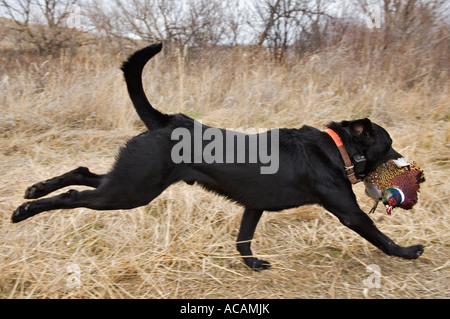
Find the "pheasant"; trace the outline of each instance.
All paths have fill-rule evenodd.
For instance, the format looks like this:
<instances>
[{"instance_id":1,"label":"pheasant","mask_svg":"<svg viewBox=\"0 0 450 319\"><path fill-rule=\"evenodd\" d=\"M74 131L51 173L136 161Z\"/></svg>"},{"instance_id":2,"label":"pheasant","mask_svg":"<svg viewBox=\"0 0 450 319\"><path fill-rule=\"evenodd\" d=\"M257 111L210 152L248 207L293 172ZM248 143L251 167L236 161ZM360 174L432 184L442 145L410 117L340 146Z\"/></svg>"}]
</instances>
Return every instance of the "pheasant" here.
<instances>
[{"instance_id":1,"label":"pheasant","mask_svg":"<svg viewBox=\"0 0 450 319\"><path fill-rule=\"evenodd\" d=\"M405 158L400 158L396 160L390 160L378 166L376 170L368 174L364 180L366 195L372 198L375 202L369 213L373 213L376 209L379 201L382 201L386 208L387 215L391 215L393 208L398 207L408 210L412 208L417 203L420 184L425 181L423 170L417 167L414 162L409 164Z\"/></svg>"}]
</instances>

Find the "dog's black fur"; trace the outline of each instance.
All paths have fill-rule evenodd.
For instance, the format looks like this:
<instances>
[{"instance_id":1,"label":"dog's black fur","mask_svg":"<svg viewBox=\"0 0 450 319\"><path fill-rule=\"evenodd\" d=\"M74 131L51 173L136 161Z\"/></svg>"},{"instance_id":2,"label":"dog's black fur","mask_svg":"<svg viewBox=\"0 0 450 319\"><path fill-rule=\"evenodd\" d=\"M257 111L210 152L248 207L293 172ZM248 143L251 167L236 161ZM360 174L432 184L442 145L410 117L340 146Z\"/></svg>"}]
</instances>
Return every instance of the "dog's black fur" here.
<instances>
[{"instance_id":1,"label":"dog's black fur","mask_svg":"<svg viewBox=\"0 0 450 319\"><path fill-rule=\"evenodd\" d=\"M350 183L344 171L343 161L337 148L330 136L313 127L305 126L299 129L279 129L279 170L274 174L260 174L261 162L253 163L174 163L171 158L171 150L177 141L171 139L172 130L182 127L193 133L195 120L182 114L169 115L160 113L149 104L143 89L141 75L146 62L161 50L162 44L155 44L134 53L122 67L131 99L140 117L148 128L148 131L130 139L120 153L112 170L107 175L98 175L90 172L87 168L81 167L65 174L34 185L28 188L25 194L26 199L37 199L61 188L72 185L86 185L96 189L81 191L72 190L53 197L25 203L16 209L12 215L12 222L17 223L39 213L50 210L83 207L100 210L130 209L148 204L171 184L182 181L192 184L196 182L205 188L227 197L245 207L237 242L237 248L247 265L255 271L270 268L269 262L255 258L250 248L254 232L263 211L276 211L308 204L319 204L331 212L345 225L359 234L387 254L413 260L422 254L424 247L420 245L408 247L401 247L379 231L370 218L359 208ZM340 136L351 158L356 154L363 154L367 159L366 174L383 162L401 157L392 147L392 141L386 130L367 119L350 121L331 122L328 126ZM202 131L209 127L202 125Z\"/></svg>"}]
</instances>

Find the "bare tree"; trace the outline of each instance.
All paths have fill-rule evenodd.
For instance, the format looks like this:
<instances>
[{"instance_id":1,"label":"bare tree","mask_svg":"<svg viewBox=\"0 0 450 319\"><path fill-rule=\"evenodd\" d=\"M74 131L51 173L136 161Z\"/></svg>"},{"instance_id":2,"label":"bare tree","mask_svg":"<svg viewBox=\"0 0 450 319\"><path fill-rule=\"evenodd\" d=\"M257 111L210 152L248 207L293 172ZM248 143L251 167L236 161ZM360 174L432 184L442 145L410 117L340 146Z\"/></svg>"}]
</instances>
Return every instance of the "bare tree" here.
<instances>
[{"instance_id":1,"label":"bare tree","mask_svg":"<svg viewBox=\"0 0 450 319\"><path fill-rule=\"evenodd\" d=\"M48 53L57 54L61 48L73 48L80 44L69 23L68 26L68 20L71 16L81 14L76 11L78 0L62 0L58 1L52 0L0 0L0 6L3 10L4 14L14 22L12 30L16 35L15 40L19 43L27 43L33 46L41 53Z\"/></svg>"},{"instance_id":2,"label":"bare tree","mask_svg":"<svg viewBox=\"0 0 450 319\"><path fill-rule=\"evenodd\" d=\"M380 18L381 22L379 31L382 35L381 39L385 48L394 44L401 45L415 38L421 37L426 38L438 27L442 25L441 20L445 15L444 11L448 8L448 0L382 0L377 3L380 9ZM371 2L366 0L358 0L357 2L364 13L368 16L367 10Z\"/></svg>"},{"instance_id":3,"label":"bare tree","mask_svg":"<svg viewBox=\"0 0 450 319\"><path fill-rule=\"evenodd\" d=\"M178 41L182 43L194 46L217 45L224 39L227 29L225 16L223 7L225 2L221 1L205 0L196 0L190 2L185 20L182 22L182 26Z\"/></svg>"},{"instance_id":4,"label":"bare tree","mask_svg":"<svg viewBox=\"0 0 450 319\"><path fill-rule=\"evenodd\" d=\"M250 24L252 28L258 32L258 47L261 48L264 44L271 48L274 53L281 59L288 47L306 35L318 34L320 23L320 17L332 17L325 12L325 6L321 0L267 0L261 1L255 0L252 2L254 7L256 20Z\"/></svg>"},{"instance_id":5,"label":"bare tree","mask_svg":"<svg viewBox=\"0 0 450 319\"><path fill-rule=\"evenodd\" d=\"M249 25L251 19L250 14L250 10L247 3L243 1L239 0L227 0L223 2L228 6L224 9L225 19L227 27L228 36L226 37L226 41L231 45L243 44L247 44L250 42L248 38L250 38L248 25Z\"/></svg>"},{"instance_id":6,"label":"bare tree","mask_svg":"<svg viewBox=\"0 0 450 319\"><path fill-rule=\"evenodd\" d=\"M223 40L227 29L223 2L216 0L188 0L184 1L168 0L114 0L117 7L117 17L122 23L122 31L131 36L136 36L142 39L150 41L164 41L173 42L180 45L202 46L207 45L216 45Z\"/></svg>"}]
</instances>

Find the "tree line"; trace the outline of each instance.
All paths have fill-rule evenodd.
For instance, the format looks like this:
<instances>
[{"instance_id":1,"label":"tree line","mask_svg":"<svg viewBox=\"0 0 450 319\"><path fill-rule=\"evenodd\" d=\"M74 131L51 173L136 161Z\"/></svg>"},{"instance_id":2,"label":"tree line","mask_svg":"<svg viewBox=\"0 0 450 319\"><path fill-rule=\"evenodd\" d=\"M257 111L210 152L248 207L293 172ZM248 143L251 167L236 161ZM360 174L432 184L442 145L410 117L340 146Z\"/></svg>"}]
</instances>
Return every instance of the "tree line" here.
<instances>
[{"instance_id":1,"label":"tree line","mask_svg":"<svg viewBox=\"0 0 450 319\"><path fill-rule=\"evenodd\" d=\"M348 1L336 0L140 0L0 0L0 14L11 21L7 27L9 35L14 34L14 40L18 46L26 44L43 54L57 54L62 50L74 50L78 47L99 40L85 35L92 34L106 39L105 43L121 43L122 39L152 42L161 41L178 47L252 46L258 50L268 50L281 59L287 52L299 53L312 52L340 43L348 43L353 46L366 46L369 40L371 46L385 50L393 46L403 45L409 41L430 41L430 34L439 34L435 41L448 41L449 7L445 0L352 0Z\"/></svg>"}]
</instances>

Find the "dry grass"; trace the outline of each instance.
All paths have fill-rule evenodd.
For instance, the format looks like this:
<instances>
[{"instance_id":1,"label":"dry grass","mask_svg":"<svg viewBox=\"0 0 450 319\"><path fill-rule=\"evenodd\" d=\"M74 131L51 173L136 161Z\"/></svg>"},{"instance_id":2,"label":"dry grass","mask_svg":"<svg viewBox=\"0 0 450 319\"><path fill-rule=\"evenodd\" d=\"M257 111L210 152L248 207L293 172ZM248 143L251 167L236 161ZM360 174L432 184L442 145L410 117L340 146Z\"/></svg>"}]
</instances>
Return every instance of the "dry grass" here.
<instances>
[{"instance_id":1,"label":"dry grass","mask_svg":"<svg viewBox=\"0 0 450 319\"><path fill-rule=\"evenodd\" d=\"M167 52L156 57L146 70L144 82L152 103L163 112L185 112L209 125L232 128L261 127L299 127L304 124L321 127L328 121L366 117L387 128L394 140L394 147L419 165L426 172L427 182L422 186L419 202L413 211L395 210L392 217L385 217L382 207L372 217L382 231L402 245L425 244L425 254L417 260L407 261L385 255L359 236L341 225L337 219L319 206L311 206L275 213L265 213L257 229L253 247L257 255L271 261L273 269L259 273L252 272L244 266L235 250L235 240L243 208L197 187L180 184L172 186L148 206L128 211L99 212L81 209L44 213L17 225L10 224L10 213L24 201L21 196L28 185L83 165L99 173L107 172L120 145L143 129L128 98L119 68L122 57L90 52L80 53L72 62L62 58L49 61L37 60L26 66L12 60L8 62L0 79L0 171L2 178L0 189L0 298L373 298L450 298L449 183L450 111L447 73L423 75L411 87L394 72L371 65L358 64L348 59L344 48L336 48L331 51L278 64L262 57L254 58L244 52L203 52L200 57L184 62L183 53L169 57ZM364 280L370 275L365 269L369 264L378 264L381 270L381 287L365 290ZM73 264L79 265L81 286L71 289L67 284L70 274L66 268ZM372 202L364 195L363 184L353 187L363 210L369 211Z\"/></svg>"}]
</instances>

